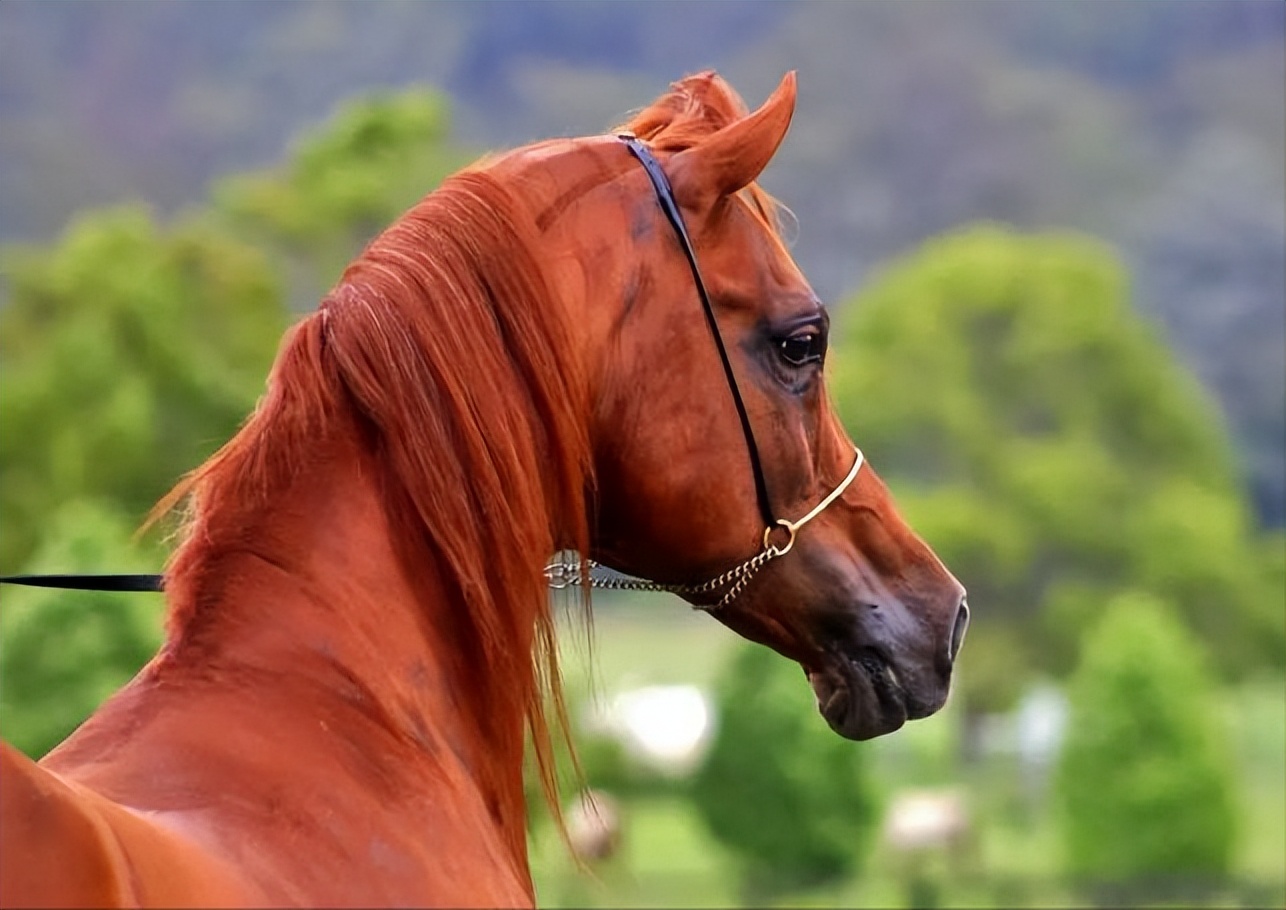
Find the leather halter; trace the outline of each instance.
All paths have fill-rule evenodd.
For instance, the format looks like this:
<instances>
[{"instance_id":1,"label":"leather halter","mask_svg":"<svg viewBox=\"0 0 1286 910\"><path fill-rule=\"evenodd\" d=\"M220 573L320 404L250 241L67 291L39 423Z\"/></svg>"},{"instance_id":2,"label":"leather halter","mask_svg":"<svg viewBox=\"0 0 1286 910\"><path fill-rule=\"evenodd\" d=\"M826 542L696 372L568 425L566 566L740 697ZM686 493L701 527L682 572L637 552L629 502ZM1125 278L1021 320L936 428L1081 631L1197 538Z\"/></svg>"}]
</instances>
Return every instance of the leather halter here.
<instances>
[{"instance_id":1,"label":"leather halter","mask_svg":"<svg viewBox=\"0 0 1286 910\"><path fill-rule=\"evenodd\" d=\"M767 525L772 525L774 520L755 437L715 315L709 295L702 278L691 240L668 179L659 163L646 146L632 134L625 133L619 135L633 156L639 160L651 181L659 204L674 230L689 265L708 325L712 334L743 430L753 473L758 504L762 517Z\"/></svg>"},{"instance_id":2,"label":"leather halter","mask_svg":"<svg viewBox=\"0 0 1286 910\"><path fill-rule=\"evenodd\" d=\"M584 584L609 589L664 591L692 597L711 594L730 585L718 602L712 605L696 604L694 608L711 611L718 610L734 600L765 563L790 552L799 529L840 497L856 477L864 461L863 453L855 447L855 461L844 479L806 515L794 521L774 516L751 423L715 316L714 309L700 271L693 245L669 181L660 164L643 142L629 132L617 135L644 168L652 184L658 203L674 230L689 266L707 322L713 337L744 434L754 478L758 506L765 523L762 550L739 565L702 584L664 584L641 579L587 575L581 563L566 563L557 559L546 566L546 575L552 588L562 588ZM772 542L773 531L783 528L789 536L781 546ZM598 563L588 561L588 569L598 568Z\"/></svg>"}]
</instances>

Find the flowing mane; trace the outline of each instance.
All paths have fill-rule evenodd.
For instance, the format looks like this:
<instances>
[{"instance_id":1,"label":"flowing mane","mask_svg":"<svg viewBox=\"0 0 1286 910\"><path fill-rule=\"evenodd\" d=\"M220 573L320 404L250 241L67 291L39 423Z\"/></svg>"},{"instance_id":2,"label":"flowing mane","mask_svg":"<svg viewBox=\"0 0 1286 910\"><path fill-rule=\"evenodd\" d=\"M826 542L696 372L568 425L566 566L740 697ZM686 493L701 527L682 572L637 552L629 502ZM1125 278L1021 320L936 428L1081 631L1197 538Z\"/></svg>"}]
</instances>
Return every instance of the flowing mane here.
<instances>
[{"instance_id":1,"label":"flowing mane","mask_svg":"<svg viewBox=\"0 0 1286 910\"><path fill-rule=\"evenodd\" d=\"M498 687L490 696L503 701L502 681L531 680L526 713L547 795L552 795L553 772L545 705L548 694L566 731L552 620L543 565L555 548L588 549L586 492L592 480L582 368L533 252L534 225L520 201L485 172L465 171L449 179L387 229L351 264L317 311L294 326L284 340L260 404L240 432L158 504L158 512L188 500L183 537L166 571L173 609L167 619L170 652L201 636L204 604L216 599L221 555L245 547L243 525L273 491L282 491L323 440L334 434L355 434L385 474L380 480L394 537L407 560L432 553L463 604L454 633L462 653L489 670L477 682ZM527 638L513 633L513 602L529 603L537 619L533 654L515 654L506 643Z\"/></svg>"},{"instance_id":2,"label":"flowing mane","mask_svg":"<svg viewBox=\"0 0 1286 910\"><path fill-rule=\"evenodd\" d=\"M563 548L589 552L586 492L592 488L585 378L533 251L537 226L520 199L486 173L486 159L450 178L377 237L349 266L319 308L288 331L268 379L266 394L242 429L209 460L182 480L155 508L156 516L186 501L185 525L166 571L166 588L172 592L167 653L199 638L204 619L201 604L217 601L220 555L245 548L243 527L270 494L284 490L323 438L336 433L353 434L379 456L391 525L408 562L425 551L435 553L466 609L454 631L463 652L496 671L494 678L531 680L525 711L546 798L558 815L547 707L552 706L563 738L570 742L543 563L550 552ZM684 79L622 126L664 152L684 149L748 113L746 104L727 83L708 71ZM511 654L508 602L530 603L537 621L531 654ZM776 232L778 203L753 183L740 194Z\"/></svg>"}]
</instances>

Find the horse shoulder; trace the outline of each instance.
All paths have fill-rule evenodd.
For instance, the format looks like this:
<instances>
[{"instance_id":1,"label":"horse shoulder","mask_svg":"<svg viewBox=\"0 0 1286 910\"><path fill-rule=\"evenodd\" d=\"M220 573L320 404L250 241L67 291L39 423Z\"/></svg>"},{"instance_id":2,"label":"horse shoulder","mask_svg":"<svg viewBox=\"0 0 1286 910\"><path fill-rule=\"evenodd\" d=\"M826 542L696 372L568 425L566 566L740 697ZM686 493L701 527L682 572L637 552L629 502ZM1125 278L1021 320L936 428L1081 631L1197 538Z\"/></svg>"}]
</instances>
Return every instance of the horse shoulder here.
<instances>
[{"instance_id":1,"label":"horse shoulder","mask_svg":"<svg viewBox=\"0 0 1286 910\"><path fill-rule=\"evenodd\" d=\"M0 906L123 906L137 903L122 850L106 823L83 805L74 792L57 778L7 743L0 741Z\"/></svg>"},{"instance_id":2,"label":"horse shoulder","mask_svg":"<svg viewBox=\"0 0 1286 910\"><path fill-rule=\"evenodd\" d=\"M40 766L7 743L0 741L0 907L262 906L265 897L246 885L221 859L210 855L180 836L148 820L146 816L119 805Z\"/></svg>"}]
</instances>

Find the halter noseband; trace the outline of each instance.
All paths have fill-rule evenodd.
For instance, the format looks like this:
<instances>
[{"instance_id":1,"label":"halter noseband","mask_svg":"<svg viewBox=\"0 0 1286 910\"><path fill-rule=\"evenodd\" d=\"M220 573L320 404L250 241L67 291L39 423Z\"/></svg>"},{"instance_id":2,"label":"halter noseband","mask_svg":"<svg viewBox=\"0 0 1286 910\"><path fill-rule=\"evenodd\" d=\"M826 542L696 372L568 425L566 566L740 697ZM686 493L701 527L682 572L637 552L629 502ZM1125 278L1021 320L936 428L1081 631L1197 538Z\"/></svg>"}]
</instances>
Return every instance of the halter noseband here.
<instances>
[{"instance_id":1,"label":"halter noseband","mask_svg":"<svg viewBox=\"0 0 1286 910\"><path fill-rule=\"evenodd\" d=\"M590 576L589 583L595 587L612 589L665 591L682 595L700 595L713 593L726 585L733 585L714 606L695 605L697 609L718 610L734 600L764 564L791 551L799 529L839 498L856 477L864 461L863 452L855 447L855 460L845 479L803 517L794 521L774 517L751 423L698 264L692 242L670 184L660 164L644 143L630 133L618 135L633 156L641 163L653 186L659 205L675 232L691 271L707 322L714 339L745 438L753 474L758 505L766 525L763 535L763 549L745 562L707 582L697 585L669 585L633 578ZM545 568L550 587L561 588L582 583L581 566L555 561ZM788 536L783 545L772 544L772 534L779 528L784 528ZM598 564L590 561L589 568L596 568Z\"/></svg>"}]
</instances>

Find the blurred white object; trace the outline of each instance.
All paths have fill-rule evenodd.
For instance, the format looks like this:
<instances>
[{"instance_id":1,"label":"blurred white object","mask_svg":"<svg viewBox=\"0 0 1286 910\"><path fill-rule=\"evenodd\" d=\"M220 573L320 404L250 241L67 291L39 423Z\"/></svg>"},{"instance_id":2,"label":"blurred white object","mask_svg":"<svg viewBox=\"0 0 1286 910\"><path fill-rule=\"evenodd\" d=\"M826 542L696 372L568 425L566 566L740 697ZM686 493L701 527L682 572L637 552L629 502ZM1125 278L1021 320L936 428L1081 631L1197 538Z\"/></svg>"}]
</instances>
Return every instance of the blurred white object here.
<instances>
[{"instance_id":1,"label":"blurred white object","mask_svg":"<svg viewBox=\"0 0 1286 910\"><path fill-rule=\"evenodd\" d=\"M954 851L960 848L969 837L972 825L969 811L960 790L952 788L939 790L905 790L894 796L886 813L884 827L884 840L891 849L899 853L916 853L932 850Z\"/></svg>"},{"instance_id":2,"label":"blurred white object","mask_svg":"<svg viewBox=\"0 0 1286 910\"><path fill-rule=\"evenodd\" d=\"M1047 684L1033 686L1023 697L1015 711L1014 719L1017 751L1025 763L1047 766L1056 757L1060 749L1067 720L1068 711L1066 698L1058 688Z\"/></svg>"},{"instance_id":3,"label":"blurred white object","mask_svg":"<svg viewBox=\"0 0 1286 910\"><path fill-rule=\"evenodd\" d=\"M576 856L587 863L603 861L611 857L620 847L622 824L621 812L617 803L611 796L600 790L589 789L582 792L565 814L568 837Z\"/></svg>"},{"instance_id":4,"label":"blurred white object","mask_svg":"<svg viewBox=\"0 0 1286 910\"><path fill-rule=\"evenodd\" d=\"M1040 812L1047 798L1050 774L1063 742L1068 716L1067 699L1060 689L1043 683L1028 690L1014 712L1015 745L1020 761L1019 767L1023 797L1027 811L1034 815Z\"/></svg>"},{"instance_id":5,"label":"blurred white object","mask_svg":"<svg viewBox=\"0 0 1286 910\"><path fill-rule=\"evenodd\" d=\"M1017 755L1026 765L1049 765L1058 754L1067 722L1068 711L1066 697L1059 688L1047 683L1039 683L1026 690L1015 708L1011 712L985 715L980 722L980 739L983 753L995 756Z\"/></svg>"},{"instance_id":6,"label":"blurred white object","mask_svg":"<svg viewBox=\"0 0 1286 910\"><path fill-rule=\"evenodd\" d=\"M674 776L681 776L694 771L708 747L713 730L713 711L709 700L700 688L692 685L651 685L619 693L591 720L592 726L617 738L634 759L654 770Z\"/></svg>"}]
</instances>

